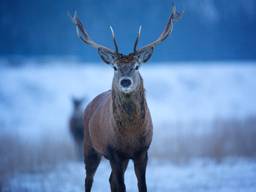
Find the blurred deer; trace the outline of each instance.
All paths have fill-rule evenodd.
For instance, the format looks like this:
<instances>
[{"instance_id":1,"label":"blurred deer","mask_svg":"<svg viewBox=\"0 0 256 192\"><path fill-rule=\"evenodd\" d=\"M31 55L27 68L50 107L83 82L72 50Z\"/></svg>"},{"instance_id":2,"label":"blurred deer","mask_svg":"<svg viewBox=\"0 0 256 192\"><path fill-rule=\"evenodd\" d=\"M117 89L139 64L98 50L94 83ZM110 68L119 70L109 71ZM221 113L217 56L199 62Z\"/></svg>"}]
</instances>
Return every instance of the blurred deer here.
<instances>
[{"instance_id":1,"label":"blurred deer","mask_svg":"<svg viewBox=\"0 0 256 192\"><path fill-rule=\"evenodd\" d=\"M83 104L84 98L78 98L72 97L73 111L69 120L69 126L70 132L74 140L76 147L78 158L81 159L83 154L83 140L84 136L83 119Z\"/></svg>"},{"instance_id":2,"label":"blurred deer","mask_svg":"<svg viewBox=\"0 0 256 192\"><path fill-rule=\"evenodd\" d=\"M172 11L167 24L164 29L159 38L142 48L137 47L141 32L141 26L134 44L133 52L127 55L121 54L118 48L113 29L110 27L115 48L114 51L97 43L92 40L83 26L76 13L71 17L74 24L79 38L85 43L97 49L98 53L103 61L111 66L114 71L114 75L112 83L112 89L102 93L93 99L88 105L84 113L84 158L86 171L85 186L85 191L90 192L92 186L93 178L102 156L106 157L110 162L112 170L109 180L112 192L126 192L124 181L124 174L130 159L134 161L135 172L138 182L138 188L140 192L146 192L147 188L145 175L148 158L148 150L152 140L152 122L150 112L147 105L143 83L143 80L139 72L140 65L149 60L153 52L154 48L167 38L173 28L173 22L179 18L181 14L177 12L173 5Z\"/></svg>"}]
</instances>

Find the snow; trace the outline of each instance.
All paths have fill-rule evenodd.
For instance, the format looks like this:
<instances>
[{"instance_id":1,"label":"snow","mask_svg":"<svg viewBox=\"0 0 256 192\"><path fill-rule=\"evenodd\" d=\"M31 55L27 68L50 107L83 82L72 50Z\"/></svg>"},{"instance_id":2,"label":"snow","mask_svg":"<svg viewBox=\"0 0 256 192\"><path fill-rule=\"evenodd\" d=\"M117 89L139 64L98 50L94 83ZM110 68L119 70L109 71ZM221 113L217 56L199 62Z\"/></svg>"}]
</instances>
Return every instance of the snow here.
<instances>
[{"instance_id":1,"label":"snow","mask_svg":"<svg viewBox=\"0 0 256 192\"><path fill-rule=\"evenodd\" d=\"M217 118L244 118L255 114L256 110L256 103L253 98L256 98L256 77L255 79L256 70L255 63L233 64L214 63L207 65L195 63L190 65L185 65L181 63L172 64L166 63L164 64L146 65L142 67L141 72L144 79L148 102L153 118L154 124L159 125L167 123L175 123L180 122L189 124L194 121L211 121ZM22 134L24 127L26 127L26 132L31 133L32 137L35 137L43 131L49 130L53 132L58 132L67 125L66 121L70 113L71 109L70 99L72 95L79 96L85 96L90 100L98 94L111 88L111 81L113 74L113 70L109 67L105 65L86 65L82 66L75 63L67 63L63 64L56 62L55 63L41 66L34 66L29 65L25 67L15 68L1 68L0 93L1 100L0 105L0 123L4 125L3 127L14 129ZM14 121L18 126L13 127Z\"/></svg>"},{"instance_id":2,"label":"snow","mask_svg":"<svg viewBox=\"0 0 256 192\"><path fill-rule=\"evenodd\" d=\"M219 163L199 159L187 164L184 160L182 165L173 164L173 159L193 156L193 154L203 154L210 158L215 157L215 146L216 142L225 148L231 148L228 152L224 150L217 153L224 156L242 154L239 150L248 147L245 153L251 155L255 154L255 121L245 121L249 118L254 118L256 113L256 77L256 62L241 62L222 62L202 63L196 62L194 63L158 63L142 66L141 71L146 90L146 96L153 119L154 129L153 143L150 150L150 162L148 168L147 176L149 191L198 191L216 191L227 192L244 191L248 192L256 190L256 164L255 160L236 159ZM5 65L0 67L0 139L8 135L18 138L17 143L9 147L5 156L0 157L0 170L10 161L13 172L4 184L2 191L34 191L38 192L57 191L83 191L84 167L83 163L71 161L72 157L66 158L68 156L74 156L73 145L68 129L68 119L72 111L71 96L86 97L85 105L98 94L111 88L111 82L113 74L112 68L103 64L90 64L82 65L78 62L64 61L50 61L41 65L39 61L30 60L27 64L16 67ZM110 169L107 162L103 160L97 172L94 185L94 191L105 191L109 189L108 180ZM58 162L64 156L66 161L60 161L50 169L35 169L19 168L26 160L25 166L35 166L45 160L53 159ZM130 163L126 175L127 191L136 191L136 181L133 169ZM218 132L224 139L215 133L213 123L217 120L225 126L220 126L220 130L225 129L231 131L236 125L236 137L228 137L230 132ZM239 153L229 153L236 150L232 145L238 148ZM201 153L212 149L214 153ZM225 146L220 142L227 142ZM226 121L232 123L227 125Z\"/></svg>"},{"instance_id":3,"label":"snow","mask_svg":"<svg viewBox=\"0 0 256 192\"><path fill-rule=\"evenodd\" d=\"M227 160L220 164L205 160L199 160L185 165L174 165L168 162L162 161L153 161L149 163L147 174L148 191L165 192L174 191L181 192L185 191L196 192L214 192L218 191L225 192L254 192L256 188L256 161L232 160ZM8 191L30 192L34 191L41 192L49 192L53 191L60 192L74 192L83 191L84 167L82 163L71 162L67 164L61 164L55 169L48 172L24 174L19 174L13 177L11 181L3 188L3 192ZM110 166L106 161L102 161L96 173L93 186L93 191L97 192L106 191L110 191L108 180L110 173ZM125 175L125 179L126 187L128 192L137 191L136 182L136 178L134 174L132 163L130 162Z\"/></svg>"}]
</instances>

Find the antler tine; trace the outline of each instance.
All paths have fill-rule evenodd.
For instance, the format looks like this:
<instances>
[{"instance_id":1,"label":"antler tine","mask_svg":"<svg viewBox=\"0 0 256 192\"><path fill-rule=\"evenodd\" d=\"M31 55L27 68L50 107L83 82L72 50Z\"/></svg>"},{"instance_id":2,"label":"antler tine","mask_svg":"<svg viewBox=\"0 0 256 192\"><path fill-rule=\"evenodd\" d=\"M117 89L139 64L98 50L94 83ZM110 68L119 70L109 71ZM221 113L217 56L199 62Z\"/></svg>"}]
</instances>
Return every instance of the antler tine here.
<instances>
[{"instance_id":1,"label":"antler tine","mask_svg":"<svg viewBox=\"0 0 256 192\"><path fill-rule=\"evenodd\" d=\"M104 49L112 53L116 53L114 51L106 47L95 42L91 39L90 38L87 32L84 28L82 23L78 17L77 14L77 12L75 11L73 16L72 17L69 13L69 18L70 16L71 20L76 27L76 31L79 38L85 43L92 46L93 47L97 49Z\"/></svg>"},{"instance_id":2,"label":"antler tine","mask_svg":"<svg viewBox=\"0 0 256 192\"><path fill-rule=\"evenodd\" d=\"M141 35L141 32L142 26L140 25L138 33L134 44L134 52L138 51L137 50L137 46Z\"/></svg>"},{"instance_id":3,"label":"antler tine","mask_svg":"<svg viewBox=\"0 0 256 192\"><path fill-rule=\"evenodd\" d=\"M118 48L117 42L115 36L114 30L113 29L111 25L110 28L111 31L114 44L116 53L119 53Z\"/></svg>"},{"instance_id":4,"label":"antler tine","mask_svg":"<svg viewBox=\"0 0 256 192\"><path fill-rule=\"evenodd\" d=\"M169 35L172 32L173 28L173 23L181 18L183 14L183 12L180 13L176 11L176 7L174 4L172 7L172 11L171 15L170 15L167 23L163 31L158 38L154 41L150 43L142 48L137 50L137 52L140 52L150 47L153 48L157 45L164 41Z\"/></svg>"}]
</instances>

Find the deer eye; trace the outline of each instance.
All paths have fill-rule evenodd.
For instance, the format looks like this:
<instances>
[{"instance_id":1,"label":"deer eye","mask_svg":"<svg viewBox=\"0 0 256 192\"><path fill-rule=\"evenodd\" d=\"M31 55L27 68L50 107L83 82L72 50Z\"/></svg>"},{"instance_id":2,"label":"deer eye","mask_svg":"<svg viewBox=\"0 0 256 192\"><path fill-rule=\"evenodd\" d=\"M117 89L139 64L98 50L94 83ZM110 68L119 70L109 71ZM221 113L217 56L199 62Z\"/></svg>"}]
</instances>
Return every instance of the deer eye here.
<instances>
[{"instance_id":1,"label":"deer eye","mask_svg":"<svg viewBox=\"0 0 256 192\"><path fill-rule=\"evenodd\" d=\"M115 66L113 66L114 70L117 71L117 67Z\"/></svg>"},{"instance_id":2,"label":"deer eye","mask_svg":"<svg viewBox=\"0 0 256 192\"><path fill-rule=\"evenodd\" d=\"M139 65L136 65L135 68L135 70L138 70L139 69Z\"/></svg>"}]
</instances>

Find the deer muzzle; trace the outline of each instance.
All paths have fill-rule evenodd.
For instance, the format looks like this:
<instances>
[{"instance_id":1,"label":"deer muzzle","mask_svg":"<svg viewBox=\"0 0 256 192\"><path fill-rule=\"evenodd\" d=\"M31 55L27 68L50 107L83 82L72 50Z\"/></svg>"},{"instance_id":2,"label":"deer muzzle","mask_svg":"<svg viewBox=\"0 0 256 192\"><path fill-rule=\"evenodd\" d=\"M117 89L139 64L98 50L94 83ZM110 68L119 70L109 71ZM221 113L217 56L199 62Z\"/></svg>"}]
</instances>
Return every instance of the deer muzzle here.
<instances>
[{"instance_id":1,"label":"deer muzzle","mask_svg":"<svg viewBox=\"0 0 256 192\"><path fill-rule=\"evenodd\" d=\"M133 80L131 78L127 77L124 77L120 79L119 84L122 92L127 93L131 92L132 90L133 84Z\"/></svg>"}]
</instances>

